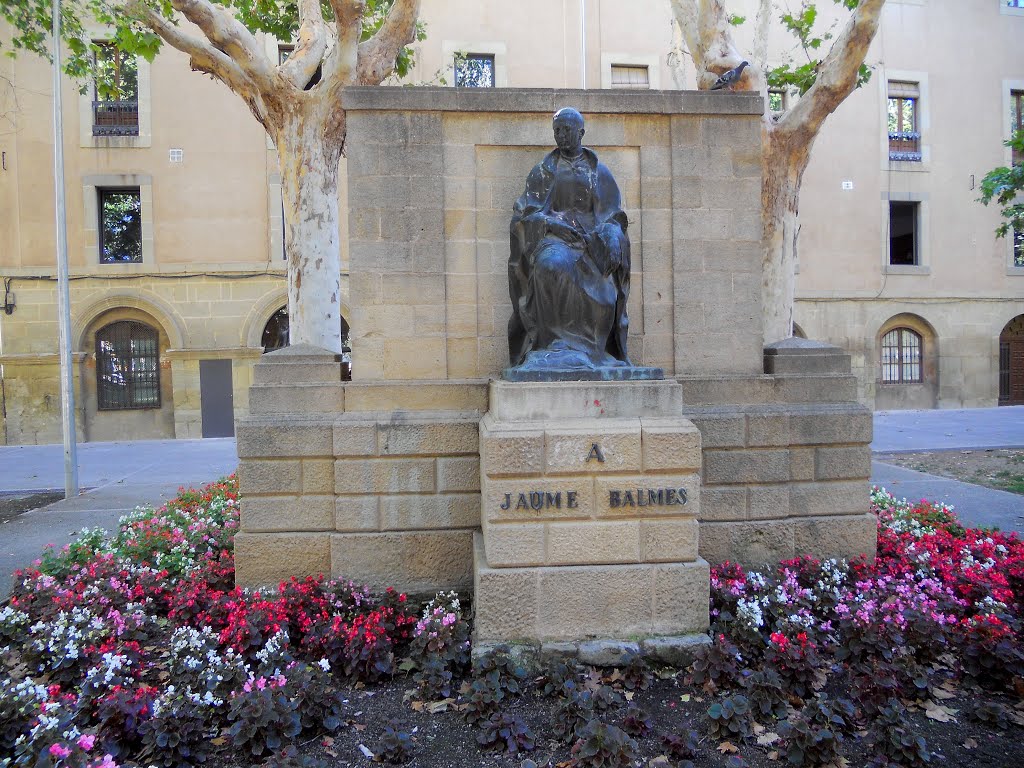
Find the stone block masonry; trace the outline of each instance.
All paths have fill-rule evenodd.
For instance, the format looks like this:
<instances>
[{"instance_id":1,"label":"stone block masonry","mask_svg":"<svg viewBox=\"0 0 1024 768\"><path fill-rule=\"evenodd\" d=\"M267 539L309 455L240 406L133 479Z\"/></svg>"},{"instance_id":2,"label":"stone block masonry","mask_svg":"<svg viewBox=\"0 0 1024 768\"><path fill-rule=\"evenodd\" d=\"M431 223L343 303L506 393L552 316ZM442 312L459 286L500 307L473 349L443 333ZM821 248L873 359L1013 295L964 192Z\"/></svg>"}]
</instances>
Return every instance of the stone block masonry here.
<instances>
[{"instance_id":1,"label":"stone block masonry","mask_svg":"<svg viewBox=\"0 0 1024 768\"><path fill-rule=\"evenodd\" d=\"M708 564L698 556L699 536L701 447L698 429L679 414L681 387L673 381L648 382L527 384L490 383L490 412L480 421L481 492L481 532L473 553L477 642L523 641L530 643L639 635L678 635L707 629Z\"/></svg>"},{"instance_id":2,"label":"stone block masonry","mask_svg":"<svg viewBox=\"0 0 1024 768\"><path fill-rule=\"evenodd\" d=\"M757 95L647 92L632 94L561 90L352 88L343 93L351 147L347 163L349 263L346 315L352 329L353 381L341 382L339 362L313 349L263 355L252 372L248 414L237 423L243 505L236 559L239 584L268 586L287 576L321 572L416 592L477 586L479 625L494 639L608 634L610 625L644 634L686 633L707 623L687 606L707 604L707 561L738 560L750 566L799 554L847 556L875 552L874 522L868 513L870 413L856 403L857 387L848 356L833 347L792 340L764 349L761 333L760 132L761 99ZM663 367L668 379L638 388L591 383L583 390L493 381L507 365L509 216L529 171L552 146L551 116L567 104L584 112L587 138L620 182L632 245L629 353L634 364ZM199 381L192 360L173 359L175 388ZM194 412L197 397L176 403L175 415ZM635 612L604 624L603 608ZM589 455L596 443L605 461Z\"/></svg>"}]
</instances>

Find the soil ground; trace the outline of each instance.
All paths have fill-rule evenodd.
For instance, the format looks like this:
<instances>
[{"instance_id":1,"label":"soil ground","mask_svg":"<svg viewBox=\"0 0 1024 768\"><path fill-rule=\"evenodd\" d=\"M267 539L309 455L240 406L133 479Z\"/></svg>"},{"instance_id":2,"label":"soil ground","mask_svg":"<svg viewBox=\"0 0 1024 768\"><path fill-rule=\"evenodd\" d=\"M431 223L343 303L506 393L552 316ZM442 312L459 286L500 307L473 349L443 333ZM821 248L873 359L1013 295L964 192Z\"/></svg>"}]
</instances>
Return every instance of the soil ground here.
<instances>
[{"instance_id":1,"label":"soil ground","mask_svg":"<svg viewBox=\"0 0 1024 768\"><path fill-rule=\"evenodd\" d=\"M970 450L951 450L905 453L876 453L873 458L881 462L978 485L1024 495L1024 449L974 449Z\"/></svg>"},{"instance_id":2,"label":"soil ground","mask_svg":"<svg viewBox=\"0 0 1024 768\"><path fill-rule=\"evenodd\" d=\"M558 699L541 697L534 689L502 709L521 717L536 735L536 750L512 755L483 751L476 741L479 729L465 722L461 713L449 705L445 710L430 715L422 704L403 700L412 687L411 681L399 677L386 684L349 692L350 714L349 722L327 740L321 737L300 744L300 753L325 758L329 766L369 766L374 763L360 750L360 744L375 754L383 728L394 718L401 730L412 733L415 743L413 756L406 765L415 768L473 768L480 766L519 768L533 764L541 768L564 768L570 759L570 746L555 740L551 727ZM719 752L719 742L709 736L707 710L715 699L681 682L681 676L667 673L664 679L656 679L649 689L633 693L633 702L650 715L654 726L648 736L637 738L641 760L634 764L642 767L666 752L659 739L662 733L684 734L691 728L703 735L698 754L692 759L696 768L724 768L731 753ZM954 715L954 722L943 723L927 718L922 706L912 708L907 726L912 733L925 737L934 764L980 767L1020 766L1024 758L1024 729L1013 724L1008 731L969 721L961 714ZM782 768L790 764L772 753L774 747L751 744L738 743L739 753L751 768ZM962 690L942 705L960 713L972 702L984 697L1010 708L1021 701L1016 697ZM846 738L842 752L849 768L862 768L871 760L864 738L856 734ZM243 768L259 762L243 754L226 760L220 755L207 764L221 768ZM603 721L618 725L622 709L605 714ZM762 734L762 738L774 732L770 726ZM677 760L653 765L678 765Z\"/></svg>"},{"instance_id":3,"label":"soil ground","mask_svg":"<svg viewBox=\"0 0 1024 768\"><path fill-rule=\"evenodd\" d=\"M64 492L39 492L41 493L22 494L18 493L12 494L0 494L0 524L6 523L25 512L45 506L64 498Z\"/></svg>"}]
</instances>

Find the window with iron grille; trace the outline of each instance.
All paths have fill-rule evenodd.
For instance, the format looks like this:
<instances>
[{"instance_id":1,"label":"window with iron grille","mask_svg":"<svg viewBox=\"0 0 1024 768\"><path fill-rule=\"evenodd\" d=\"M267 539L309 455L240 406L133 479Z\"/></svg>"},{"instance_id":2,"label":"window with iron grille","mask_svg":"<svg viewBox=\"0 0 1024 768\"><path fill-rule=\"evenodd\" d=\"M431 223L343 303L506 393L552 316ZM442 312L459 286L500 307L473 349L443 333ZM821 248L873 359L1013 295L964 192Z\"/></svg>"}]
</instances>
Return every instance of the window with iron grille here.
<instances>
[{"instance_id":1,"label":"window with iron grille","mask_svg":"<svg viewBox=\"0 0 1024 768\"><path fill-rule=\"evenodd\" d=\"M1013 267L1024 267L1024 229L1012 228L1013 240Z\"/></svg>"},{"instance_id":2,"label":"window with iron grille","mask_svg":"<svg viewBox=\"0 0 1024 768\"><path fill-rule=\"evenodd\" d=\"M93 136L139 136L138 78L137 57L123 52L109 41L93 41L93 53L96 76L94 82L93 121Z\"/></svg>"},{"instance_id":3,"label":"window with iron grille","mask_svg":"<svg viewBox=\"0 0 1024 768\"><path fill-rule=\"evenodd\" d=\"M1013 90L1010 94L1010 128L1011 134L1024 130L1024 91L1018 90ZM1017 165L1024 164L1024 155L1017 150L1013 150L1012 159L1012 164Z\"/></svg>"},{"instance_id":4,"label":"window with iron grille","mask_svg":"<svg viewBox=\"0 0 1024 768\"><path fill-rule=\"evenodd\" d=\"M888 85L888 131L890 160L899 161L922 161L918 112L920 90L917 83L890 81Z\"/></svg>"},{"instance_id":5,"label":"window with iron grille","mask_svg":"<svg viewBox=\"0 0 1024 768\"><path fill-rule=\"evenodd\" d=\"M491 88L495 87L495 59L494 54L457 53L454 60L455 82L456 87L466 87Z\"/></svg>"},{"instance_id":6,"label":"window with iron grille","mask_svg":"<svg viewBox=\"0 0 1024 768\"><path fill-rule=\"evenodd\" d=\"M648 67L643 65L621 65L611 64L611 88L640 89L650 89L649 72Z\"/></svg>"},{"instance_id":7,"label":"window with iron grille","mask_svg":"<svg viewBox=\"0 0 1024 768\"><path fill-rule=\"evenodd\" d=\"M143 262L142 251L142 221L141 198L139 187L118 189L98 189L99 233L99 247L100 263L108 264L119 263L139 263Z\"/></svg>"},{"instance_id":8,"label":"window with iron grille","mask_svg":"<svg viewBox=\"0 0 1024 768\"><path fill-rule=\"evenodd\" d=\"M109 410L160 408L159 353L158 331L143 323L132 321L119 321L109 324L96 333L96 362L98 410Z\"/></svg>"},{"instance_id":9,"label":"window with iron grille","mask_svg":"<svg viewBox=\"0 0 1024 768\"><path fill-rule=\"evenodd\" d=\"M922 336L908 328L896 328L886 333L882 338L881 351L881 382L886 383L922 383Z\"/></svg>"}]
</instances>

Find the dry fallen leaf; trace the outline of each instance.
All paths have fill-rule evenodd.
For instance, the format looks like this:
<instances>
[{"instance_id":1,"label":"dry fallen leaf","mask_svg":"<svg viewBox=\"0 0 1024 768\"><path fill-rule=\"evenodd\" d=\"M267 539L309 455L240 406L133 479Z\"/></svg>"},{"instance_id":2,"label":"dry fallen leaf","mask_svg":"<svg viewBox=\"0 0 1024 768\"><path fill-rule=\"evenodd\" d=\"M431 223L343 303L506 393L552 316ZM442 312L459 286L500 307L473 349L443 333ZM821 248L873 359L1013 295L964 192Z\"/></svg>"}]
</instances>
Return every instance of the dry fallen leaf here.
<instances>
[{"instance_id":1,"label":"dry fallen leaf","mask_svg":"<svg viewBox=\"0 0 1024 768\"><path fill-rule=\"evenodd\" d=\"M962 746L966 749L970 750L975 748L978 746L978 742L972 738L967 738Z\"/></svg>"},{"instance_id":2,"label":"dry fallen leaf","mask_svg":"<svg viewBox=\"0 0 1024 768\"><path fill-rule=\"evenodd\" d=\"M774 750L767 753L767 755L768 759L773 760L779 760L779 752Z\"/></svg>"},{"instance_id":3,"label":"dry fallen leaf","mask_svg":"<svg viewBox=\"0 0 1024 768\"><path fill-rule=\"evenodd\" d=\"M634 692L630 691L627 691L623 693L626 700L631 702L633 700L634 696Z\"/></svg>"},{"instance_id":4,"label":"dry fallen leaf","mask_svg":"<svg viewBox=\"0 0 1024 768\"><path fill-rule=\"evenodd\" d=\"M680 701L685 703L690 701L692 699L691 698L690 694L685 694L680 696Z\"/></svg>"},{"instance_id":5,"label":"dry fallen leaf","mask_svg":"<svg viewBox=\"0 0 1024 768\"><path fill-rule=\"evenodd\" d=\"M430 714L435 714L446 711L450 705L454 704L455 700L454 698L447 698L442 700L433 702L428 705L427 709Z\"/></svg>"},{"instance_id":6,"label":"dry fallen leaf","mask_svg":"<svg viewBox=\"0 0 1024 768\"><path fill-rule=\"evenodd\" d=\"M931 694L934 699L939 700L947 700L955 698L955 692L953 692L944 687L931 688Z\"/></svg>"},{"instance_id":7,"label":"dry fallen leaf","mask_svg":"<svg viewBox=\"0 0 1024 768\"><path fill-rule=\"evenodd\" d=\"M779 734L772 732L767 732L757 737L756 741L759 746L765 746L773 744L779 740L780 738Z\"/></svg>"},{"instance_id":8,"label":"dry fallen leaf","mask_svg":"<svg viewBox=\"0 0 1024 768\"><path fill-rule=\"evenodd\" d=\"M726 741L721 743L717 748L720 753L725 754L738 754L739 748L730 742Z\"/></svg>"},{"instance_id":9,"label":"dry fallen leaf","mask_svg":"<svg viewBox=\"0 0 1024 768\"><path fill-rule=\"evenodd\" d=\"M924 712L927 718L944 723L956 722L954 716L957 711L938 704L929 704Z\"/></svg>"}]
</instances>

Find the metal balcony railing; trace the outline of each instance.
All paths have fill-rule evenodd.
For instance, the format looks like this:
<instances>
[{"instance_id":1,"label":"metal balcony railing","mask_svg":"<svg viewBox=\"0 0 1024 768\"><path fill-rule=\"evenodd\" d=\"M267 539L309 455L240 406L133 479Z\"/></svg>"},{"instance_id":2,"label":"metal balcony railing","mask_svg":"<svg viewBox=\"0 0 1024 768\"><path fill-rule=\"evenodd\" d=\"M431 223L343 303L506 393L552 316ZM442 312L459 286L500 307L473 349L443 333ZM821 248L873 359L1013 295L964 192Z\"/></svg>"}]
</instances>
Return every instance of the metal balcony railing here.
<instances>
[{"instance_id":1,"label":"metal balcony railing","mask_svg":"<svg viewBox=\"0 0 1024 768\"><path fill-rule=\"evenodd\" d=\"M920 134L916 132L889 132L889 160L894 161L922 161L920 146Z\"/></svg>"},{"instance_id":2,"label":"metal balcony railing","mask_svg":"<svg viewBox=\"0 0 1024 768\"><path fill-rule=\"evenodd\" d=\"M138 103L134 101L93 101L93 136L137 136L139 132Z\"/></svg>"}]
</instances>

